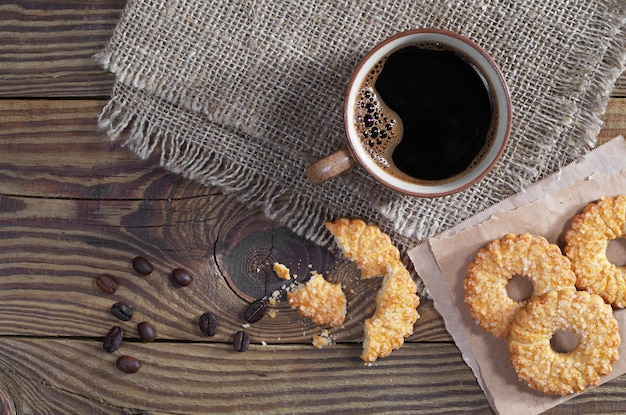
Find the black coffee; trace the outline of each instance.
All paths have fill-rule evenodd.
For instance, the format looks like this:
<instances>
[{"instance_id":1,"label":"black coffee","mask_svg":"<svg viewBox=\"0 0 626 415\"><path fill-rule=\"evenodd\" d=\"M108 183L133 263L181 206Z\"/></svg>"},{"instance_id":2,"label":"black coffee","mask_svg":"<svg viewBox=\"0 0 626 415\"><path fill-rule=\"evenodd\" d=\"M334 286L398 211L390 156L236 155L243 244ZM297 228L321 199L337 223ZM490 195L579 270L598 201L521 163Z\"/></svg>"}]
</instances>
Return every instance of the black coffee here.
<instances>
[{"instance_id":1,"label":"black coffee","mask_svg":"<svg viewBox=\"0 0 626 415\"><path fill-rule=\"evenodd\" d=\"M489 144L493 112L490 92L483 78L471 63L462 56L440 44L408 46L395 51L378 62L362 85L357 102L357 126L364 145L378 164L396 175L396 169L419 182L438 181L448 179L471 168L484 154Z\"/></svg>"}]
</instances>

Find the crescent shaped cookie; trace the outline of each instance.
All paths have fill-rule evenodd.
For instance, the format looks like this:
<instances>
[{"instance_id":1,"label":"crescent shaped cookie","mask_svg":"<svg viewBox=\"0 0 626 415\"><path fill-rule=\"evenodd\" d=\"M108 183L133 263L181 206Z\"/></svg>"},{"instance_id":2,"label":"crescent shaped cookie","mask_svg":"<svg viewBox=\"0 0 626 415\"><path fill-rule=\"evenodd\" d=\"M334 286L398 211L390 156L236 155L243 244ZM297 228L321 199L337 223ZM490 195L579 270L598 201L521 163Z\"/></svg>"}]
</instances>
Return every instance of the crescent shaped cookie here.
<instances>
[{"instance_id":1,"label":"crescent shaped cookie","mask_svg":"<svg viewBox=\"0 0 626 415\"><path fill-rule=\"evenodd\" d=\"M376 296L376 309L374 315L365 321L363 348L361 359L367 362L374 362L377 358L388 356L392 351L401 347L404 343L404 339L413 334L413 327L419 316L417 309L419 302L419 298L416 293L417 287L410 274L402 265L390 266L389 272L385 276L381 287Z\"/></svg>"},{"instance_id":2,"label":"crescent shaped cookie","mask_svg":"<svg viewBox=\"0 0 626 415\"><path fill-rule=\"evenodd\" d=\"M355 262L361 273L361 279L367 279L382 276L386 274L388 265L400 262L400 256L399 251L393 244L389 236L381 231L378 226L371 224L366 224L363 220L359 219L340 218L334 221L327 221L324 223L328 230L334 235L335 241L345 257Z\"/></svg>"},{"instance_id":3,"label":"crescent shaped cookie","mask_svg":"<svg viewBox=\"0 0 626 415\"><path fill-rule=\"evenodd\" d=\"M325 225L334 236L337 244L345 257L354 261L361 271L361 280L380 276L385 276L376 297L376 309L373 315L365 321L362 360L373 363L377 358L388 356L392 351L401 347L405 339L413 333L413 327L419 316L417 309L419 302L416 285L409 272L401 262L399 251L392 243L388 235L382 232L377 225L367 224L362 219L341 218L334 221L326 221Z\"/></svg>"}]
</instances>

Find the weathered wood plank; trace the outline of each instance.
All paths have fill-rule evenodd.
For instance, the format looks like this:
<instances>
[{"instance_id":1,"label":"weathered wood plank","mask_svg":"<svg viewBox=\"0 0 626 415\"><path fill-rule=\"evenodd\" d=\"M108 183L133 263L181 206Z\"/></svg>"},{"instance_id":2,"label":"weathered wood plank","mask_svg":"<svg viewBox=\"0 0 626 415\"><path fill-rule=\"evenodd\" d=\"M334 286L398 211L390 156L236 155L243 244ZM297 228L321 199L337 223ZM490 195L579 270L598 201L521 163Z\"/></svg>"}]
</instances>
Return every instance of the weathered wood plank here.
<instances>
[{"instance_id":1,"label":"weathered wood plank","mask_svg":"<svg viewBox=\"0 0 626 415\"><path fill-rule=\"evenodd\" d=\"M106 73L94 59L93 55L101 50L111 35L127 0L91 0L87 2L80 0L49 1L43 0L5 0L0 5L0 70L0 96L5 97L45 96L50 97L109 96L114 79L111 74Z\"/></svg>"},{"instance_id":2,"label":"weathered wood plank","mask_svg":"<svg viewBox=\"0 0 626 415\"><path fill-rule=\"evenodd\" d=\"M306 242L265 220L258 213L244 209L220 195L210 197L172 194L171 201L47 199L1 195L0 191L0 334L30 336L52 335L69 336L103 336L117 321L107 312L115 301L129 303L135 307L133 322L123 326L135 338L134 325L145 320L152 322L163 339L200 339L197 318L207 310L217 314L221 329L213 341L224 341L244 324L243 314L251 299L238 295L225 277L226 269L241 270L239 260L244 259L253 276L255 269L271 268L272 262L295 263L304 260L305 266L326 273L329 279L343 281L349 302L349 318L344 326L334 331L338 341L361 341L363 319L373 311L373 297L380 281L359 282L356 267L330 254L323 248L307 246ZM249 328L254 342L282 343L295 342L310 343L312 334L320 330L291 309L284 300L275 305L276 318L266 318ZM244 245L239 255L220 263L216 256L215 242L232 232L250 237L262 231L273 237L273 242ZM441 320L428 300L420 308L421 317L412 340L450 340ZM120 287L111 297L102 293L95 287L95 278L102 273L108 273L118 280ZM155 265L155 272L147 277L138 277L129 264L135 255L144 255ZM177 288L169 279L170 272L177 267L189 269L196 279L188 288ZM273 273L257 272L260 284L281 283Z\"/></svg>"},{"instance_id":3,"label":"weathered wood plank","mask_svg":"<svg viewBox=\"0 0 626 415\"><path fill-rule=\"evenodd\" d=\"M91 57L105 45L127 0L7 0L0 7L0 98L65 97L102 98L98 100L0 100L0 343L0 412L13 410L7 396L14 399L18 414L60 413L274 413L491 413L485 398L430 302L423 300L416 332L404 347L369 368L359 361L361 322L370 308L375 282L359 285L351 299L351 320L336 332L340 344L320 351L310 345L310 335L318 330L280 302L274 319L266 317L248 329L254 344L247 353L235 354L230 344L234 331L241 328L243 310L251 300L236 294L226 278L240 260L246 264L248 278L254 278L257 267L263 283L270 258L307 270L309 263L339 280L355 281L355 267L321 249L313 249L263 218L257 210L241 205L216 190L204 187L159 169L157 157L143 161L96 131L96 117L109 96L113 80ZM548 412L552 414L622 413L625 375ZM626 99L612 99L609 104L601 140L626 133ZM110 356L101 350L102 337L114 323L126 328L127 339L119 351ZM196 318L208 308L219 316L218 334L210 339L200 335ZM139 374L125 375L114 368L114 359L122 353L133 354L145 363ZM107 311L114 301L126 301L135 305L135 317L128 324L115 320ZM95 277L102 272L112 273L122 285L113 296L104 295L95 288ZM189 268L196 278L190 287L178 289L168 280L168 273L176 266ZM148 256L157 269L150 277L136 277L129 263L135 254ZM141 345L134 331L137 323L146 320L156 325L158 341ZM612 96L626 98L626 73L619 80Z\"/></svg>"},{"instance_id":4,"label":"weathered wood plank","mask_svg":"<svg viewBox=\"0 0 626 415\"><path fill-rule=\"evenodd\" d=\"M0 372L0 387L13 399L19 414L65 413L122 414L139 413L159 414L254 413L359 413L488 414L492 412L472 373L462 360L455 346L447 343L409 344L388 358L368 366L353 355L350 346L337 346L331 349L310 350L300 346L253 346L245 353L234 352L230 344L172 343L125 343L113 354L106 354L95 340L41 339L21 339L1 338L0 343L0 366L12 370ZM613 414L623 412L623 391L626 386L626 377L622 376L551 410L549 414ZM115 369L115 360L122 354L131 355L142 361L140 372L129 375Z\"/></svg>"},{"instance_id":5,"label":"weathered wood plank","mask_svg":"<svg viewBox=\"0 0 626 415\"><path fill-rule=\"evenodd\" d=\"M105 135L98 133L97 118L106 101L100 100L0 100L0 181L3 194L47 198L131 199L167 197L167 190L162 188L164 180L167 187L200 187L157 168L159 158L141 160L117 143L111 143ZM196 194L207 194L206 189Z\"/></svg>"},{"instance_id":6,"label":"weathered wood plank","mask_svg":"<svg viewBox=\"0 0 626 415\"><path fill-rule=\"evenodd\" d=\"M249 302L274 290L284 284L270 271L273 261L283 262L303 277L311 270L328 273L329 278L345 282L351 320L337 332L337 341L359 341L362 335L362 320L372 311L374 294L380 281L358 282L356 268L320 247L315 247L263 218L258 210L244 206L216 191L165 172L157 167L157 160L140 161L128 151L95 132L95 117L102 101L0 101L0 153L4 155L0 162L0 282L0 333L12 335L100 336L115 322L107 311L115 301L131 302L137 310L137 323L144 319L155 323L162 339L199 339L196 318L205 311L212 311L220 317L223 330L213 341L223 341L244 323L242 315ZM319 329L302 319L282 301L277 306L276 319L266 318L251 329L254 341L309 343L311 334ZM426 340L435 341L450 340L440 316L427 300L420 309L422 317L411 341ZM101 273L111 273L123 286L110 299L95 289L94 280ZM130 268L130 260L140 254L150 258L157 270L153 276L139 279ZM195 283L185 289L175 289L167 277L175 267L188 268L196 277ZM239 288L248 285L272 286L271 291L246 295ZM40 304L35 310L29 306L34 303Z\"/></svg>"},{"instance_id":7,"label":"weathered wood plank","mask_svg":"<svg viewBox=\"0 0 626 415\"><path fill-rule=\"evenodd\" d=\"M127 0L68 0L51 2L46 0L4 0L0 6L0 67L0 97L104 97L109 96L113 83L114 77L102 69L92 57L102 49L111 35L125 5ZM614 96L626 97L626 74L622 74L614 90Z\"/></svg>"},{"instance_id":8,"label":"weathered wood plank","mask_svg":"<svg viewBox=\"0 0 626 415\"><path fill-rule=\"evenodd\" d=\"M609 100L606 111L602 118L604 122L603 127L598 137L598 142L601 143L608 141L618 135L622 135L626 138L626 98L614 98Z\"/></svg>"},{"instance_id":9,"label":"weathered wood plank","mask_svg":"<svg viewBox=\"0 0 626 415\"><path fill-rule=\"evenodd\" d=\"M156 343L150 344L128 343L112 354L107 354L93 341L38 339L2 339L0 343L0 364L15 370L0 377L0 384L7 384L19 412L24 414L47 413L130 413L131 409L145 413L177 413L196 414L219 413L408 413L439 413L443 410L449 413L490 413L486 400L471 373L460 357L455 347L448 344L409 345L394 357L367 367L345 347L310 352L300 346L252 346L246 353L236 353L228 343L215 345ZM128 375L117 370L113 364L120 354L132 355L143 361L139 373ZM67 412L68 407L74 403L77 407Z\"/></svg>"}]
</instances>

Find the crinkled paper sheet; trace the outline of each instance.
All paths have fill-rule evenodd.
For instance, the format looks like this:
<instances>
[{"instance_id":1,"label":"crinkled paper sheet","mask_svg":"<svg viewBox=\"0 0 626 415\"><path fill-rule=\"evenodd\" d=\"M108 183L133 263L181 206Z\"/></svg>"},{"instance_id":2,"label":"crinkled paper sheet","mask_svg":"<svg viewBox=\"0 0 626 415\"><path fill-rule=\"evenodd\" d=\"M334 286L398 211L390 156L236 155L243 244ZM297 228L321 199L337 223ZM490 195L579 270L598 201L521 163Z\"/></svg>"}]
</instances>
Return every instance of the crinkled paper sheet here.
<instances>
[{"instance_id":1,"label":"crinkled paper sheet","mask_svg":"<svg viewBox=\"0 0 626 415\"><path fill-rule=\"evenodd\" d=\"M509 361L509 354L506 341L498 340L482 330L471 318L464 300L463 282L467 266L473 258L474 254L490 240L502 237L505 233L520 233L527 232L544 236L551 242L563 247L563 237L573 218L585 205L603 196L626 194L626 142L623 137L618 137L537 184L475 216L442 234L412 249L409 254L431 297L436 308L444 318L446 326L483 389L492 407L497 413L534 415L547 410L575 396L555 397L531 390L524 382L519 381ZM610 375L602 379L603 383L626 372L626 308L614 313L620 324L622 343L619 350L620 359L614 366Z\"/></svg>"}]
</instances>

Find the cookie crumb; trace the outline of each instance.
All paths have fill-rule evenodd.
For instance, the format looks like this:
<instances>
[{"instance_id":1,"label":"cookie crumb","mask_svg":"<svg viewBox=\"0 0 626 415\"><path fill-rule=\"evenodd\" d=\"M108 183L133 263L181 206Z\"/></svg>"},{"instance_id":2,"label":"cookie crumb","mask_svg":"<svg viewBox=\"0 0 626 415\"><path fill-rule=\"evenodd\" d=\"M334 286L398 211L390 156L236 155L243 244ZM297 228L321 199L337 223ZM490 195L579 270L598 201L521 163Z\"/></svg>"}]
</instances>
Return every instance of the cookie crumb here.
<instances>
[{"instance_id":1,"label":"cookie crumb","mask_svg":"<svg viewBox=\"0 0 626 415\"><path fill-rule=\"evenodd\" d=\"M334 341L330 334L329 330L325 329L319 334L317 334L313 335L313 340L312 342L313 346L319 349L329 346L334 344Z\"/></svg>"},{"instance_id":2,"label":"cookie crumb","mask_svg":"<svg viewBox=\"0 0 626 415\"><path fill-rule=\"evenodd\" d=\"M273 269L277 276L281 279L285 280L289 280L291 279L290 272L289 268L282 264L277 262L276 261L273 265Z\"/></svg>"}]
</instances>

